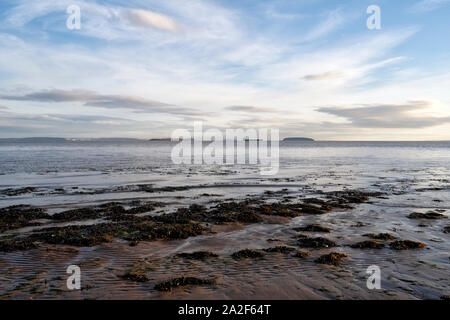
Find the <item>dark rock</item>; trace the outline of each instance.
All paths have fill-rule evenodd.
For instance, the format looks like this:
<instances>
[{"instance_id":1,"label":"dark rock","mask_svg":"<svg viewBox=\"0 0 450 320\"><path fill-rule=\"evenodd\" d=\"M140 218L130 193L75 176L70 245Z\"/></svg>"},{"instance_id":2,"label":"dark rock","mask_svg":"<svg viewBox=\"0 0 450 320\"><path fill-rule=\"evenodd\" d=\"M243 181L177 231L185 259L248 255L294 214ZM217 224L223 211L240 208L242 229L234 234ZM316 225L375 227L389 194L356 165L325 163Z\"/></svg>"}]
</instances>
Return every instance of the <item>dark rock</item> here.
<instances>
[{"instance_id":1,"label":"dark rock","mask_svg":"<svg viewBox=\"0 0 450 320\"><path fill-rule=\"evenodd\" d=\"M149 263L149 262L144 260L137 263L133 265L133 267L123 275L122 274L121 278L128 280L139 282L146 282L150 280L148 276L147 277L147 272L151 267Z\"/></svg>"},{"instance_id":2,"label":"dark rock","mask_svg":"<svg viewBox=\"0 0 450 320\"><path fill-rule=\"evenodd\" d=\"M23 238L14 238L10 239L0 240L0 252L9 252L27 250L32 249L37 247L35 243L29 239Z\"/></svg>"},{"instance_id":3,"label":"dark rock","mask_svg":"<svg viewBox=\"0 0 450 320\"><path fill-rule=\"evenodd\" d=\"M421 242L417 242L409 240L398 240L390 243L390 247L395 250L403 250L420 248L424 248L425 246L425 244Z\"/></svg>"},{"instance_id":4,"label":"dark rock","mask_svg":"<svg viewBox=\"0 0 450 320\"><path fill-rule=\"evenodd\" d=\"M367 224L357 221L359 222L354 223L356 224L351 225L351 227L355 227L360 228L366 226L367 226Z\"/></svg>"},{"instance_id":5,"label":"dark rock","mask_svg":"<svg viewBox=\"0 0 450 320\"><path fill-rule=\"evenodd\" d=\"M392 240L396 238L391 234L389 233L380 233L378 234L372 233L368 234L363 235L371 238L378 240Z\"/></svg>"},{"instance_id":6,"label":"dark rock","mask_svg":"<svg viewBox=\"0 0 450 320\"><path fill-rule=\"evenodd\" d=\"M322 225L316 224L313 224L309 225L302 227L293 228L294 231L302 231L317 232L321 232L328 233L332 230L330 228L321 226Z\"/></svg>"},{"instance_id":7,"label":"dark rock","mask_svg":"<svg viewBox=\"0 0 450 320\"><path fill-rule=\"evenodd\" d=\"M298 246L308 248L324 248L335 247L336 243L332 241L322 237L312 238L307 237L298 240L297 243Z\"/></svg>"},{"instance_id":8,"label":"dark rock","mask_svg":"<svg viewBox=\"0 0 450 320\"><path fill-rule=\"evenodd\" d=\"M377 241L373 240L366 240L368 241L364 241L351 245L352 248L369 249L381 249L385 247L386 246L382 243L378 243Z\"/></svg>"},{"instance_id":9,"label":"dark rock","mask_svg":"<svg viewBox=\"0 0 450 320\"><path fill-rule=\"evenodd\" d=\"M52 220L65 221L76 221L94 219L101 217L101 214L95 210L91 208L78 208L80 209L75 209L62 212L52 215L51 218Z\"/></svg>"},{"instance_id":10,"label":"dark rock","mask_svg":"<svg viewBox=\"0 0 450 320\"><path fill-rule=\"evenodd\" d=\"M101 223L92 225L80 226L70 226L55 228L49 228L41 230L29 236L34 241L39 241L51 244L62 244L78 246L94 246L103 243L109 242L115 237L117 237L134 242L141 241L164 240L173 239L183 239L202 234L206 229L198 224L193 223L185 224L167 224L151 221L141 221L137 222L131 221L116 223Z\"/></svg>"},{"instance_id":11,"label":"dark rock","mask_svg":"<svg viewBox=\"0 0 450 320\"><path fill-rule=\"evenodd\" d=\"M181 253L176 255L177 257L186 258L184 259L202 260L206 260L207 258L218 257L218 255L214 253L207 251L196 251L198 252L188 253Z\"/></svg>"},{"instance_id":12,"label":"dark rock","mask_svg":"<svg viewBox=\"0 0 450 320\"><path fill-rule=\"evenodd\" d=\"M349 256L346 254L345 254L333 252L322 256L315 260L315 262L323 264L326 264L338 266L344 258L346 258Z\"/></svg>"},{"instance_id":13,"label":"dark rock","mask_svg":"<svg viewBox=\"0 0 450 320\"><path fill-rule=\"evenodd\" d=\"M298 251L294 254L294 258L295 257L303 259L311 255L310 254L308 251Z\"/></svg>"},{"instance_id":14,"label":"dark rock","mask_svg":"<svg viewBox=\"0 0 450 320\"><path fill-rule=\"evenodd\" d=\"M170 279L170 280L162 282L156 285L155 285L154 289L158 291L167 292L171 291L173 289L178 287L191 285L198 286L202 286L206 285L208 286L217 284L215 279L203 279L192 277L180 277L178 278Z\"/></svg>"},{"instance_id":15,"label":"dark rock","mask_svg":"<svg viewBox=\"0 0 450 320\"><path fill-rule=\"evenodd\" d=\"M260 209L262 214L267 215L273 216L292 217L296 217L300 215L301 215L299 208L296 207L288 204L279 203L275 203L277 204L263 205Z\"/></svg>"},{"instance_id":16,"label":"dark rock","mask_svg":"<svg viewBox=\"0 0 450 320\"><path fill-rule=\"evenodd\" d=\"M26 187L22 188L17 188L15 189L11 188L5 189L0 191L0 194L3 194L9 196L15 196L30 193L35 192L37 189L33 187Z\"/></svg>"},{"instance_id":17,"label":"dark rock","mask_svg":"<svg viewBox=\"0 0 450 320\"><path fill-rule=\"evenodd\" d=\"M278 246L274 247L263 249L263 251L270 253L276 252L277 253L285 253L283 254L289 253L296 250L295 249L295 248L284 246Z\"/></svg>"},{"instance_id":18,"label":"dark rock","mask_svg":"<svg viewBox=\"0 0 450 320\"><path fill-rule=\"evenodd\" d=\"M35 208L30 206L24 205L19 205L15 206L12 206L0 209L0 232L2 232L13 229L22 228L22 227L40 225L37 223L33 223L32 220L48 218L50 217L43 209Z\"/></svg>"},{"instance_id":19,"label":"dark rock","mask_svg":"<svg viewBox=\"0 0 450 320\"><path fill-rule=\"evenodd\" d=\"M264 253L260 252L262 251L247 249L243 249L245 250L241 250L232 254L232 258L237 260L241 259L250 258L259 258L264 257Z\"/></svg>"},{"instance_id":20,"label":"dark rock","mask_svg":"<svg viewBox=\"0 0 450 320\"><path fill-rule=\"evenodd\" d=\"M423 213L415 212L410 214L408 217L410 219L439 219L448 218L444 215L433 211L429 211L425 213Z\"/></svg>"}]
</instances>

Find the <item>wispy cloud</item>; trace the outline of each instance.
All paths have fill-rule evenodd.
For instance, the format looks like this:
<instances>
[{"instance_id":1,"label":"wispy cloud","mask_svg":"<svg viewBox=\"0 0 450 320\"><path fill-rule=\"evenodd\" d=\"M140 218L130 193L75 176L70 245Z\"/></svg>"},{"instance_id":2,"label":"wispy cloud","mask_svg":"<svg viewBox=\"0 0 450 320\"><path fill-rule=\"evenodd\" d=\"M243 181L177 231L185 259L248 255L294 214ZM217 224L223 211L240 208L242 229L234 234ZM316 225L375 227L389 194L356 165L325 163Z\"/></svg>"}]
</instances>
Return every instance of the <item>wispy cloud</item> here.
<instances>
[{"instance_id":1,"label":"wispy cloud","mask_svg":"<svg viewBox=\"0 0 450 320\"><path fill-rule=\"evenodd\" d=\"M5 112L0 119L0 136L11 137L40 136L77 137L139 137L143 138L159 136L167 136L166 129L172 130L179 127L179 124L159 120L155 119L151 121L140 121L107 116L78 115L60 114L29 114L9 112Z\"/></svg>"},{"instance_id":2,"label":"wispy cloud","mask_svg":"<svg viewBox=\"0 0 450 320\"><path fill-rule=\"evenodd\" d=\"M122 16L130 22L133 26L149 28L155 28L161 30L169 31L173 32L180 31L181 27L174 19L166 15L154 12L148 10L136 9L130 9L128 10L123 10Z\"/></svg>"},{"instance_id":3,"label":"wispy cloud","mask_svg":"<svg viewBox=\"0 0 450 320\"><path fill-rule=\"evenodd\" d=\"M280 112L278 109L274 108L269 108L253 106L229 106L224 109L228 110L241 112L252 113L276 113Z\"/></svg>"},{"instance_id":4,"label":"wispy cloud","mask_svg":"<svg viewBox=\"0 0 450 320\"><path fill-rule=\"evenodd\" d=\"M344 74L341 72L334 71L330 71L328 72L317 74L313 74L305 75L303 78L304 80L309 81L321 80L334 79L341 77Z\"/></svg>"},{"instance_id":5,"label":"wispy cloud","mask_svg":"<svg viewBox=\"0 0 450 320\"><path fill-rule=\"evenodd\" d=\"M433 11L445 5L450 3L450 0L422 0L412 5L414 6L410 7L409 11L418 13L419 12L426 12Z\"/></svg>"},{"instance_id":6,"label":"wispy cloud","mask_svg":"<svg viewBox=\"0 0 450 320\"><path fill-rule=\"evenodd\" d=\"M336 31L344 24L346 20L340 9L335 10L330 12L325 15L325 17L321 19L322 21L309 31L303 39L303 41L310 41L318 39L325 36L330 33Z\"/></svg>"},{"instance_id":7,"label":"wispy cloud","mask_svg":"<svg viewBox=\"0 0 450 320\"><path fill-rule=\"evenodd\" d=\"M344 118L350 122L352 126L368 128L423 128L441 125L446 123L450 123L450 117L440 117L430 116L423 112L432 106L432 103L427 101L411 101L404 104L378 104L366 105L358 107L326 107L318 108L317 111L334 115L339 117Z\"/></svg>"},{"instance_id":8,"label":"wispy cloud","mask_svg":"<svg viewBox=\"0 0 450 320\"><path fill-rule=\"evenodd\" d=\"M6 95L0 96L0 99L16 101L28 101L53 103L70 102L82 102L86 106L110 109L132 109L141 113L166 113L180 115L200 115L199 111L192 109L179 107L157 101L135 96L113 95L105 95L99 94L93 91L85 90L65 90L54 89L48 90L28 93L23 95Z\"/></svg>"}]
</instances>

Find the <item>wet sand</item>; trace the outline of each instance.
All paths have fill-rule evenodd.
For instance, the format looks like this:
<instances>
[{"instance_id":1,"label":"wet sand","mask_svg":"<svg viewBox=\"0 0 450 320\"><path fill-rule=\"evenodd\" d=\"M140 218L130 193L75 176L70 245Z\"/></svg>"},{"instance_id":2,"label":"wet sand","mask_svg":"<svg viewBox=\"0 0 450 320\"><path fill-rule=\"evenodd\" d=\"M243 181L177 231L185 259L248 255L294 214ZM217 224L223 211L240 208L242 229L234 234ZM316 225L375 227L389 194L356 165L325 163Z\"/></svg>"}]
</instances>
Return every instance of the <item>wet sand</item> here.
<instances>
[{"instance_id":1,"label":"wet sand","mask_svg":"<svg viewBox=\"0 0 450 320\"><path fill-rule=\"evenodd\" d=\"M450 293L450 236L447 231L450 194L449 182L441 181L379 178L367 188L359 188L351 183L351 174L345 177L346 183L339 183L341 177L328 173L321 176L259 181L252 183L201 184L155 187L142 184L95 189L71 188L60 190L39 189L7 190L3 198L8 207L27 203L47 216L33 219L34 210L21 226L8 226L3 220L0 241L0 298L5 299L437 299ZM378 265L382 271L381 290L368 290L366 268L371 265ZM68 291L66 267L77 264L81 269L81 290ZM320 257L333 252L348 255L336 264L318 263ZM70 229L70 246L57 237L59 230L76 225L77 230ZM206 251L215 255L198 260L179 254ZM408 240L421 245L401 251L393 242ZM255 250L256 254L238 259L232 254L245 249ZM183 278L174 282L182 285L160 291L162 282ZM381 233L389 233L392 239L372 239ZM354 245L374 241L377 248ZM14 247L14 243L29 239L24 247ZM108 225L99 232L91 226ZM9 214L3 206L2 215ZM90 210L68 211L82 208ZM31 207L18 208L27 211Z\"/></svg>"}]
</instances>

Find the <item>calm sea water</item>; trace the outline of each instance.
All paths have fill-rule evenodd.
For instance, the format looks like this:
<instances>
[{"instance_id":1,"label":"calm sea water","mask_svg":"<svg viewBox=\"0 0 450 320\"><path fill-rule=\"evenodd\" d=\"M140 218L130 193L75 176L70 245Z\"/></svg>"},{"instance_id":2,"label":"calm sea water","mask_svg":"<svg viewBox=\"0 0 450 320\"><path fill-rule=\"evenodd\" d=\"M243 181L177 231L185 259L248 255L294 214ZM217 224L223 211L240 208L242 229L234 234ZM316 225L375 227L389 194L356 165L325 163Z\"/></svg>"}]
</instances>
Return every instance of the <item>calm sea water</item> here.
<instances>
[{"instance_id":1,"label":"calm sea water","mask_svg":"<svg viewBox=\"0 0 450 320\"><path fill-rule=\"evenodd\" d=\"M122 183L139 183L148 182L165 185L212 182L218 182L217 177L221 180L242 180L284 178L307 174L315 174L319 176L326 171L368 176L382 175L384 171L394 170L406 172L421 170L435 170L436 174L446 172L450 167L450 142L289 142L280 144L280 167L277 176L260 176L259 167L254 165L176 165L172 163L171 152L175 143L161 141L155 142L77 142L56 143L14 143L0 142L0 188L8 188L24 186L68 186L79 184L103 185Z\"/></svg>"}]
</instances>

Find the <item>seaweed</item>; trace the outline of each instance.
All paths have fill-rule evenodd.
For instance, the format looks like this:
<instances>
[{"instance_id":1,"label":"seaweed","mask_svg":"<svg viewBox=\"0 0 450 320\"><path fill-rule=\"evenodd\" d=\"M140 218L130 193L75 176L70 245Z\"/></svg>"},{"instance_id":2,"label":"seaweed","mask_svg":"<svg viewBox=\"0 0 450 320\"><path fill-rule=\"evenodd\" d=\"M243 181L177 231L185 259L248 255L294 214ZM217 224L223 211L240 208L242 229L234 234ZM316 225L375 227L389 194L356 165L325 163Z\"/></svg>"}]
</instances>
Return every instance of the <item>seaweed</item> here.
<instances>
[{"instance_id":1,"label":"seaweed","mask_svg":"<svg viewBox=\"0 0 450 320\"><path fill-rule=\"evenodd\" d=\"M320 232L326 233L330 233L331 229L327 227L322 226L318 224L312 224L302 227L297 227L292 229L295 231Z\"/></svg>"},{"instance_id":2,"label":"seaweed","mask_svg":"<svg viewBox=\"0 0 450 320\"><path fill-rule=\"evenodd\" d=\"M336 243L328 239L320 237L315 238L305 237L303 238L302 238L297 241L297 245L300 247L311 248L324 248L335 247Z\"/></svg>"},{"instance_id":3,"label":"seaweed","mask_svg":"<svg viewBox=\"0 0 450 320\"><path fill-rule=\"evenodd\" d=\"M146 260L135 263L132 268L125 273L125 274L120 276L121 278L137 282L146 282L150 280L150 279L147 275L147 271L152 268L148 261L147 262Z\"/></svg>"},{"instance_id":4,"label":"seaweed","mask_svg":"<svg viewBox=\"0 0 450 320\"><path fill-rule=\"evenodd\" d=\"M275 253L285 253L283 254L289 253L296 250L294 249L296 248L284 246L275 246L277 247L272 247L264 249L262 250L269 253L277 252Z\"/></svg>"},{"instance_id":5,"label":"seaweed","mask_svg":"<svg viewBox=\"0 0 450 320\"><path fill-rule=\"evenodd\" d=\"M369 237L373 239L380 240L392 240L396 238L391 234L389 233L380 233L378 234L372 233L368 234L364 234L364 236Z\"/></svg>"},{"instance_id":6,"label":"seaweed","mask_svg":"<svg viewBox=\"0 0 450 320\"><path fill-rule=\"evenodd\" d=\"M163 292L169 292L173 290L175 288L185 286L193 286L191 285L198 286L209 286L217 284L215 279L204 279L193 277L178 277L156 284L154 288L155 290Z\"/></svg>"},{"instance_id":7,"label":"seaweed","mask_svg":"<svg viewBox=\"0 0 450 320\"><path fill-rule=\"evenodd\" d=\"M328 254L320 256L319 258L315 260L316 263L333 265L336 266L338 266L344 258L346 258L349 256L346 254L333 252Z\"/></svg>"},{"instance_id":8,"label":"seaweed","mask_svg":"<svg viewBox=\"0 0 450 320\"><path fill-rule=\"evenodd\" d=\"M14 188L8 188L0 191L0 194L3 194L7 196L15 196L30 193L36 192L34 191L38 190L34 187L24 187L22 188L18 188L12 189Z\"/></svg>"},{"instance_id":9,"label":"seaweed","mask_svg":"<svg viewBox=\"0 0 450 320\"><path fill-rule=\"evenodd\" d=\"M385 245L384 243L380 243L375 240L367 240L365 241L359 242L351 245L352 248L369 249L381 249L385 247Z\"/></svg>"},{"instance_id":10,"label":"seaweed","mask_svg":"<svg viewBox=\"0 0 450 320\"><path fill-rule=\"evenodd\" d=\"M296 253L292 256L303 259L311 255L310 254L308 251L296 251Z\"/></svg>"},{"instance_id":11,"label":"seaweed","mask_svg":"<svg viewBox=\"0 0 450 320\"><path fill-rule=\"evenodd\" d=\"M67 221L75 221L92 219L96 219L100 217L101 216L99 212L91 208L78 208L80 209L75 209L62 212L55 214L50 217L52 220Z\"/></svg>"},{"instance_id":12,"label":"seaweed","mask_svg":"<svg viewBox=\"0 0 450 320\"><path fill-rule=\"evenodd\" d=\"M0 252L9 252L26 250L36 248L37 246L32 240L25 238L12 238L10 239L0 240Z\"/></svg>"},{"instance_id":13,"label":"seaweed","mask_svg":"<svg viewBox=\"0 0 450 320\"><path fill-rule=\"evenodd\" d=\"M195 251L197 252L187 253L180 253L175 256L177 257L195 260L205 260L209 258L218 257L218 255L212 252L206 251Z\"/></svg>"},{"instance_id":14,"label":"seaweed","mask_svg":"<svg viewBox=\"0 0 450 320\"><path fill-rule=\"evenodd\" d=\"M264 257L264 253L258 250L245 249L236 252L231 255L233 259L238 260L248 258L260 258Z\"/></svg>"},{"instance_id":15,"label":"seaweed","mask_svg":"<svg viewBox=\"0 0 450 320\"><path fill-rule=\"evenodd\" d=\"M426 246L423 242L419 242L408 240L398 240L390 243L390 247L395 250L403 250L412 249L423 248Z\"/></svg>"},{"instance_id":16,"label":"seaweed","mask_svg":"<svg viewBox=\"0 0 450 320\"><path fill-rule=\"evenodd\" d=\"M31 221L38 219L49 218L50 216L42 209L33 207L26 205L17 205L15 206L11 206L4 208L0 208L0 232L4 232L13 229L17 229L22 227L39 225L39 223L34 223Z\"/></svg>"},{"instance_id":17,"label":"seaweed","mask_svg":"<svg viewBox=\"0 0 450 320\"><path fill-rule=\"evenodd\" d=\"M433 211L429 211L425 213L414 212L412 213L407 217L410 219L428 219L432 220L439 219L447 218L446 216L437 212Z\"/></svg>"}]
</instances>

